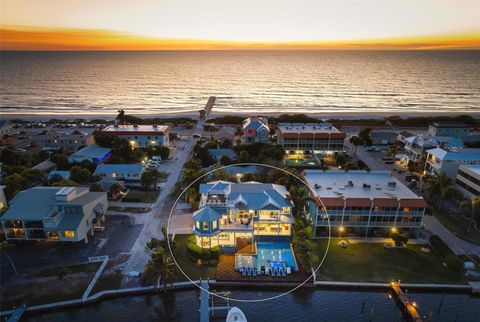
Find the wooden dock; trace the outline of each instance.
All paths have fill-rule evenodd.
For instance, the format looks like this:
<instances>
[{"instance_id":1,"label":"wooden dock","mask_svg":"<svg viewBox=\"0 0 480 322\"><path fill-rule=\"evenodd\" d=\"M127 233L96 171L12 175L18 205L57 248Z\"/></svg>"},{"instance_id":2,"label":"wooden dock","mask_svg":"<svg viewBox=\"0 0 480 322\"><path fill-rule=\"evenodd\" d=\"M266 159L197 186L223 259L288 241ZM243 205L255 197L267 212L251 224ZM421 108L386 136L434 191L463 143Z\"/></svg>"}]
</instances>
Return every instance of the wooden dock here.
<instances>
[{"instance_id":1,"label":"wooden dock","mask_svg":"<svg viewBox=\"0 0 480 322\"><path fill-rule=\"evenodd\" d=\"M409 302L409 301L405 293L400 289L400 284L396 282L391 282L391 288L395 296L396 301L403 310L402 311L408 321L417 322L422 322L423 320L420 315L416 306L416 302Z\"/></svg>"},{"instance_id":2,"label":"wooden dock","mask_svg":"<svg viewBox=\"0 0 480 322\"><path fill-rule=\"evenodd\" d=\"M209 114L213 108L216 98L215 96L210 96L205 106L202 110L199 111L201 120L207 120L209 115Z\"/></svg>"}]
</instances>

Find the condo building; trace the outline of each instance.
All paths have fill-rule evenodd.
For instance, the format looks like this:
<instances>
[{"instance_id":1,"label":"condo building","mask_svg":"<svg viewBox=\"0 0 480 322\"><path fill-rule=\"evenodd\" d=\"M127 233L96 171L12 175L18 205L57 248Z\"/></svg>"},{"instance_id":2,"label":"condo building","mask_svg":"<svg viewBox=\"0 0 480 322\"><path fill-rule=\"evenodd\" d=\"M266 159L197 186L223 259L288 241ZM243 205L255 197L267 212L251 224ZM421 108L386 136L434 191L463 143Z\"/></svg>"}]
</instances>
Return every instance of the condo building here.
<instances>
[{"instance_id":1,"label":"condo building","mask_svg":"<svg viewBox=\"0 0 480 322\"><path fill-rule=\"evenodd\" d=\"M278 144L282 145L286 151L286 153L305 154L332 154L336 152L340 152L344 150L344 140L346 135L329 123L280 123L277 132L277 138Z\"/></svg>"},{"instance_id":2,"label":"condo building","mask_svg":"<svg viewBox=\"0 0 480 322\"><path fill-rule=\"evenodd\" d=\"M289 240L291 235L293 222L292 211L293 204L288 199L288 192L284 186L273 184L266 184L254 182L242 183L233 183L225 181L216 181L200 185L201 198L198 210L193 213L194 226L193 231L196 237L197 245L203 248L209 248L217 246L235 248L239 239L246 239L252 243L264 237L272 237Z\"/></svg>"},{"instance_id":3,"label":"condo building","mask_svg":"<svg viewBox=\"0 0 480 322\"><path fill-rule=\"evenodd\" d=\"M132 147L164 146L169 147L169 139L170 127L166 125L110 125L101 131L102 134L112 135L128 140Z\"/></svg>"},{"instance_id":4,"label":"condo building","mask_svg":"<svg viewBox=\"0 0 480 322\"><path fill-rule=\"evenodd\" d=\"M315 236L328 236L329 226L330 224L332 236L359 236L363 237L378 236L387 236L390 232L401 230L415 237L419 234L423 218L427 205L422 197L416 195L387 171L369 171L357 170L345 172L341 171L306 170L301 174L311 189L311 196L314 201L310 201L310 212L315 228Z\"/></svg>"},{"instance_id":5,"label":"condo building","mask_svg":"<svg viewBox=\"0 0 480 322\"><path fill-rule=\"evenodd\" d=\"M35 187L18 193L10 202L8 210L1 218L3 229L7 240L40 240L69 242L82 241L88 242L88 234L93 235L95 227L99 226L104 219L104 215L108 207L107 192L90 192L88 187Z\"/></svg>"},{"instance_id":6,"label":"condo building","mask_svg":"<svg viewBox=\"0 0 480 322\"><path fill-rule=\"evenodd\" d=\"M463 165L462 163L459 167L455 181L455 185L458 190L467 198L474 196L480 196L480 165Z\"/></svg>"}]
</instances>

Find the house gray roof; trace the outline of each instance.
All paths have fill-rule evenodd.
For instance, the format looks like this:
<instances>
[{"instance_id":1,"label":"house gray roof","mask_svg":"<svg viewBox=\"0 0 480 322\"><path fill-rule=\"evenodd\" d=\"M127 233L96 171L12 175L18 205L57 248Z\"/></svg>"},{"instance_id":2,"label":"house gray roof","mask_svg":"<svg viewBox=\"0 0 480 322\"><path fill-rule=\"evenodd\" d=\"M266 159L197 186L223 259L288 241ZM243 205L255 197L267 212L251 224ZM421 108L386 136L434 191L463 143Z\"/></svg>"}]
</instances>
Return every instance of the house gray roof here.
<instances>
[{"instance_id":1,"label":"house gray roof","mask_svg":"<svg viewBox=\"0 0 480 322\"><path fill-rule=\"evenodd\" d=\"M76 230L81 222L84 216L83 214L78 214L70 213L67 215L63 216L63 217L56 228L58 230Z\"/></svg>"},{"instance_id":2,"label":"house gray roof","mask_svg":"<svg viewBox=\"0 0 480 322\"><path fill-rule=\"evenodd\" d=\"M203 208L194 212L193 217L194 220L198 221L207 222L211 222L219 219L221 216L220 214L211 208L206 207L208 208Z\"/></svg>"},{"instance_id":3,"label":"house gray roof","mask_svg":"<svg viewBox=\"0 0 480 322\"><path fill-rule=\"evenodd\" d=\"M32 169L40 170L42 171L46 171L48 170L56 167L56 164L52 162L49 160L45 160L41 162L32 167Z\"/></svg>"},{"instance_id":4,"label":"house gray roof","mask_svg":"<svg viewBox=\"0 0 480 322\"><path fill-rule=\"evenodd\" d=\"M287 198L288 192L284 186L273 184L268 184L255 182L237 183L231 183L223 181L218 181L205 184L200 184L200 193L223 193L227 196L228 201L238 205L243 204L240 208L256 210L265 210L280 209L283 207L291 207L291 203Z\"/></svg>"},{"instance_id":5,"label":"house gray roof","mask_svg":"<svg viewBox=\"0 0 480 322\"><path fill-rule=\"evenodd\" d=\"M2 220L42 220L52 211L52 206L56 200L56 193L60 191L63 187L36 187L20 192L11 200L9 208L6 213L2 216Z\"/></svg>"},{"instance_id":6,"label":"house gray roof","mask_svg":"<svg viewBox=\"0 0 480 322\"><path fill-rule=\"evenodd\" d=\"M114 174L112 173L121 174L141 174L141 173L143 169L143 165L141 164L99 164L96 168L95 172L94 173L95 175L100 174Z\"/></svg>"}]
</instances>

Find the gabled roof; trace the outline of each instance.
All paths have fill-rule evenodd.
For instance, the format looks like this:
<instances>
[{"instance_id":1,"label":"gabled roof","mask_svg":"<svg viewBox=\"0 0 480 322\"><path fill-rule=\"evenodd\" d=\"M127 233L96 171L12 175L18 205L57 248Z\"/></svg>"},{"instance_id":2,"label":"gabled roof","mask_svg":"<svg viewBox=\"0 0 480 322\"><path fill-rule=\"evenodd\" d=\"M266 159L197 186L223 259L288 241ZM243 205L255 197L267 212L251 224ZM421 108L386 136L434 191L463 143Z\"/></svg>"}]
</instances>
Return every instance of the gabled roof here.
<instances>
[{"instance_id":1,"label":"gabled roof","mask_svg":"<svg viewBox=\"0 0 480 322\"><path fill-rule=\"evenodd\" d=\"M439 148L434 148L436 149L427 150L427 153L434 156L439 159L444 160L480 160L480 149L460 149L456 151L447 151L443 149Z\"/></svg>"},{"instance_id":2,"label":"gabled roof","mask_svg":"<svg viewBox=\"0 0 480 322\"><path fill-rule=\"evenodd\" d=\"M51 176L57 175L61 176L64 179L68 179L70 176L70 171L67 170L67 171L54 170L50 172L48 176L48 179L50 179L53 177Z\"/></svg>"},{"instance_id":3,"label":"gabled roof","mask_svg":"<svg viewBox=\"0 0 480 322\"><path fill-rule=\"evenodd\" d=\"M32 167L32 169L40 170L42 171L46 171L48 170L56 167L56 164L52 162L49 160L45 160L41 162Z\"/></svg>"},{"instance_id":4,"label":"gabled roof","mask_svg":"<svg viewBox=\"0 0 480 322\"><path fill-rule=\"evenodd\" d=\"M207 222L211 222L219 219L221 216L220 214L211 208L207 207L208 208L203 208L193 213L193 219L197 221Z\"/></svg>"},{"instance_id":5,"label":"gabled roof","mask_svg":"<svg viewBox=\"0 0 480 322\"><path fill-rule=\"evenodd\" d=\"M265 119L260 117L249 117L243 121L243 128L244 130L251 129L258 131L262 130L263 129L268 131L269 132L270 130Z\"/></svg>"}]
</instances>

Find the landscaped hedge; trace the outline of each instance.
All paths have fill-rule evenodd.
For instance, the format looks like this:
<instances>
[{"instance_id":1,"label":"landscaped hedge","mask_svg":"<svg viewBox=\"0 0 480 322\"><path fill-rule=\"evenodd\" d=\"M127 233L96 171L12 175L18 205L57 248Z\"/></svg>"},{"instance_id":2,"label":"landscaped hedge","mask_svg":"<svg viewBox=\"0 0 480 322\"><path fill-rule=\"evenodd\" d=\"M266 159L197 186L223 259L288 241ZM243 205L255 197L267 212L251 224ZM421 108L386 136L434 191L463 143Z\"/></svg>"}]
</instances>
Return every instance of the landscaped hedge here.
<instances>
[{"instance_id":1,"label":"landscaped hedge","mask_svg":"<svg viewBox=\"0 0 480 322\"><path fill-rule=\"evenodd\" d=\"M216 246L210 249L203 249L196 244L196 238L194 234L187 239L187 250L190 256L195 260L199 259L204 260L218 260L220 252L220 250L219 246Z\"/></svg>"},{"instance_id":2,"label":"landscaped hedge","mask_svg":"<svg viewBox=\"0 0 480 322\"><path fill-rule=\"evenodd\" d=\"M440 237L436 235L432 235L429 240L429 241L431 245L440 255L444 260L448 255L452 255L453 254L449 248Z\"/></svg>"}]
</instances>

